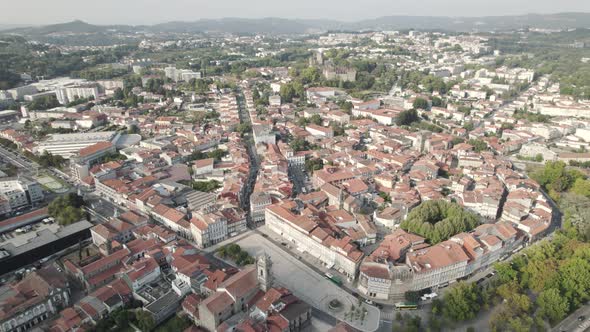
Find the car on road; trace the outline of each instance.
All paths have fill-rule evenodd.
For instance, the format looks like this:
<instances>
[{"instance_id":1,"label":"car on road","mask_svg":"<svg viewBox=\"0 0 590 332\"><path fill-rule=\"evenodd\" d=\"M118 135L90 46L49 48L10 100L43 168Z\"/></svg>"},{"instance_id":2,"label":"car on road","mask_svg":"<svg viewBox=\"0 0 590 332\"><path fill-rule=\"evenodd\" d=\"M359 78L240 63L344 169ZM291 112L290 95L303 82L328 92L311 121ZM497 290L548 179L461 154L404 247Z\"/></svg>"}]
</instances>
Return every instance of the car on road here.
<instances>
[{"instance_id":1,"label":"car on road","mask_svg":"<svg viewBox=\"0 0 590 332\"><path fill-rule=\"evenodd\" d=\"M586 320L586 316L582 315L578 317L579 322L580 321L582 321Z\"/></svg>"},{"instance_id":2,"label":"car on road","mask_svg":"<svg viewBox=\"0 0 590 332\"><path fill-rule=\"evenodd\" d=\"M376 303L371 300L367 299L363 300L366 301L364 302L370 305L376 305L374 304Z\"/></svg>"}]
</instances>

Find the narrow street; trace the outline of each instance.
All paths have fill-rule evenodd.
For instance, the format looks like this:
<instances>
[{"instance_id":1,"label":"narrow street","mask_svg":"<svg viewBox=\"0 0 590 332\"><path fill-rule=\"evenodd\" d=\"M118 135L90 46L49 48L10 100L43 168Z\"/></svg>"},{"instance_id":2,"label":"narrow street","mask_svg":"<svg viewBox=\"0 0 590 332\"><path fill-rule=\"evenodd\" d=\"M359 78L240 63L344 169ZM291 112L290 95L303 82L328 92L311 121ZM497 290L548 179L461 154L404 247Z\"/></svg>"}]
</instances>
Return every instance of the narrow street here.
<instances>
[{"instance_id":1,"label":"narrow street","mask_svg":"<svg viewBox=\"0 0 590 332\"><path fill-rule=\"evenodd\" d=\"M247 212L247 223L249 228L255 228L252 222L250 212L250 196L252 195L258 174L260 163L259 157L257 155L254 141L252 127L248 132L244 133L243 137L250 160L250 171L246 185L241 194L241 208ZM252 123L243 92L240 89L236 95L239 111L240 124L252 124Z\"/></svg>"}]
</instances>

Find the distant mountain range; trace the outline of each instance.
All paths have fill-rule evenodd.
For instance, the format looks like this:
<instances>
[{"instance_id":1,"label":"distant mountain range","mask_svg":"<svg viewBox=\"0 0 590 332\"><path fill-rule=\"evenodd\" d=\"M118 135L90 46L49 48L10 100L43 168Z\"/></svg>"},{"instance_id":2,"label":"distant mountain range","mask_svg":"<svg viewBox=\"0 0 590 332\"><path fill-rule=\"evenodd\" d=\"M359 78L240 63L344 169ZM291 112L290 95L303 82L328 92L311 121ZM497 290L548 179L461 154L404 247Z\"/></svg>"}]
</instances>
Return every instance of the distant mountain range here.
<instances>
[{"instance_id":1,"label":"distant mountain range","mask_svg":"<svg viewBox=\"0 0 590 332\"><path fill-rule=\"evenodd\" d=\"M138 26L122 25L93 25L79 20L66 23L43 26L20 27L1 30L5 33L13 33L32 36L44 36L60 33L86 34L107 33L112 31L129 32L145 31L150 32L185 32L189 33L208 32L295 34L335 31L397 30L409 29L424 30L437 30L463 32L468 31L504 31L525 28L557 29L578 28L590 28L590 13L559 13L557 14L531 14L516 16L460 17L408 16L387 16L354 22L344 22L332 20L314 20L271 18L249 19L239 18L205 19L189 22L171 22L159 24Z\"/></svg>"}]
</instances>

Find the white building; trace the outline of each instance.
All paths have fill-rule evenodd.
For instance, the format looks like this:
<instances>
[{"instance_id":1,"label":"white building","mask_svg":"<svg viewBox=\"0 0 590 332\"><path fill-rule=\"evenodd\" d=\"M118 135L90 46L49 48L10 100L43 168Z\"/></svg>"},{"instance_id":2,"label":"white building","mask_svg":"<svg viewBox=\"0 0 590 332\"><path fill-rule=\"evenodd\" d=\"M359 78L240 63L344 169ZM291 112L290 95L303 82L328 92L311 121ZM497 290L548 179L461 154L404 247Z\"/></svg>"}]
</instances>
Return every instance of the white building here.
<instances>
[{"instance_id":1,"label":"white building","mask_svg":"<svg viewBox=\"0 0 590 332\"><path fill-rule=\"evenodd\" d=\"M268 144L276 144L276 137L274 133L272 132L272 128L268 125L254 125L253 128L253 133L255 144L265 143Z\"/></svg>"},{"instance_id":2,"label":"white building","mask_svg":"<svg viewBox=\"0 0 590 332\"><path fill-rule=\"evenodd\" d=\"M58 100L61 104L67 104L72 101L83 98L90 99L95 99L99 96L99 92L98 85L94 83L90 83L86 84L81 84L59 88L55 90L56 95Z\"/></svg>"},{"instance_id":3,"label":"white building","mask_svg":"<svg viewBox=\"0 0 590 332\"><path fill-rule=\"evenodd\" d=\"M198 247L203 248L210 246L225 240L228 236L228 219L219 212L214 212L210 213L196 213L191 220L191 230L193 238Z\"/></svg>"},{"instance_id":4,"label":"white building","mask_svg":"<svg viewBox=\"0 0 590 332\"><path fill-rule=\"evenodd\" d=\"M44 197L42 189L39 183L33 181L22 177L18 178L6 179L0 180L0 197L4 198L8 203L11 210L14 210L23 207L34 206L43 201Z\"/></svg>"},{"instance_id":5,"label":"white building","mask_svg":"<svg viewBox=\"0 0 590 332\"><path fill-rule=\"evenodd\" d=\"M54 155L59 155L65 158L69 158L77 153L82 149L100 142L109 141L115 145L122 134L115 132L93 132L91 133L54 134L52 134L47 140L40 142L37 148L37 153L42 154L46 151Z\"/></svg>"}]
</instances>

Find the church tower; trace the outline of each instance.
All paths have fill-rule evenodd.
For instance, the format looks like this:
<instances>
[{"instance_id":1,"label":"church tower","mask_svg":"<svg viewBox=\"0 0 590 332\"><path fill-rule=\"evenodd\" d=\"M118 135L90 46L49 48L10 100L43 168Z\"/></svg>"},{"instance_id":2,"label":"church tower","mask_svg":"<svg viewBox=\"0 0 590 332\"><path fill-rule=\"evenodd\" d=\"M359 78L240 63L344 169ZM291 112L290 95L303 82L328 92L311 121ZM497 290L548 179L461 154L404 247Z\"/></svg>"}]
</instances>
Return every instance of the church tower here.
<instances>
[{"instance_id":1,"label":"church tower","mask_svg":"<svg viewBox=\"0 0 590 332\"><path fill-rule=\"evenodd\" d=\"M257 277L261 290L265 292L269 290L272 286L272 274L271 270L272 264L269 254L264 253L257 257Z\"/></svg>"}]
</instances>

